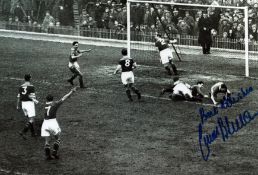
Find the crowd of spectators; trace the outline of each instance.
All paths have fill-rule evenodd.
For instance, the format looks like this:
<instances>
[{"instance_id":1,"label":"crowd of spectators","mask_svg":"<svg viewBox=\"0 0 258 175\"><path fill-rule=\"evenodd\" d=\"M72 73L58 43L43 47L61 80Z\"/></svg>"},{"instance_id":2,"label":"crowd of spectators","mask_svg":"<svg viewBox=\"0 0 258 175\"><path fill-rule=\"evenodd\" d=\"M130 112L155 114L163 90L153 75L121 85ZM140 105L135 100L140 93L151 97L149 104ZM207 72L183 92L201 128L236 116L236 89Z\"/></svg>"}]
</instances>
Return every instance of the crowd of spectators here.
<instances>
[{"instance_id":1,"label":"crowd of spectators","mask_svg":"<svg viewBox=\"0 0 258 175\"><path fill-rule=\"evenodd\" d=\"M65 26L69 26L73 25L73 11L72 9L73 1L69 0L0 0L0 8L1 20L9 21L7 25L11 26L15 29L37 27L43 28L39 30L44 32L48 32L50 28L57 25Z\"/></svg>"},{"instance_id":2,"label":"crowd of spectators","mask_svg":"<svg viewBox=\"0 0 258 175\"><path fill-rule=\"evenodd\" d=\"M168 5L157 5L154 7L150 4L137 3L132 5L131 12L131 31L146 32L157 32L164 31L164 28L170 33L174 34L198 36L199 29L198 28L198 22L202 15L203 11L207 12L211 22L212 35L218 37L223 38L236 39L242 41L244 38L244 11L240 10L215 8L196 8L198 7L190 8L185 6L175 5L172 6ZM124 30L127 24L126 17L126 8L124 2L117 3L114 1L99 1L95 2L89 2L86 4L81 3L82 16L81 17L81 26L84 28L101 28L112 29L120 31ZM212 5L218 5L245 6L249 6L248 16L249 28L249 39L255 42L258 40L257 32L258 18L258 1L252 0L247 1L243 0L173 0L177 3L188 3Z\"/></svg>"},{"instance_id":3,"label":"crowd of spectators","mask_svg":"<svg viewBox=\"0 0 258 175\"><path fill-rule=\"evenodd\" d=\"M222 38L242 40L244 39L244 12L240 10L215 8L201 8L176 5L155 5L144 3L136 3L131 5L131 21L130 26L132 31L144 33L153 32L160 32L165 30L172 34L198 36L198 20L202 17L203 11L207 12L208 16L211 21L211 31L213 36ZM41 27L41 31L46 32L51 32L51 28L58 26L73 26L73 1L67 0L0 0L0 12L4 15L8 16L8 24L16 24L21 25L25 23L29 25ZM118 33L124 32L127 25L127 21L126 16L127 12L126 5L126 0L74 0L78 2L79 12L80 16L79 21L81 29L84 30L96 28L109 29L116 31ZM216 5L249 6L248 16L249 30L249 39L254 42L258 42L258 35L257 31L258 21L258 0L174 0L175 3L180 3ZM166 1L171 2L171 0L158 0L161 1Z\"/></svg>"}]
</instances>

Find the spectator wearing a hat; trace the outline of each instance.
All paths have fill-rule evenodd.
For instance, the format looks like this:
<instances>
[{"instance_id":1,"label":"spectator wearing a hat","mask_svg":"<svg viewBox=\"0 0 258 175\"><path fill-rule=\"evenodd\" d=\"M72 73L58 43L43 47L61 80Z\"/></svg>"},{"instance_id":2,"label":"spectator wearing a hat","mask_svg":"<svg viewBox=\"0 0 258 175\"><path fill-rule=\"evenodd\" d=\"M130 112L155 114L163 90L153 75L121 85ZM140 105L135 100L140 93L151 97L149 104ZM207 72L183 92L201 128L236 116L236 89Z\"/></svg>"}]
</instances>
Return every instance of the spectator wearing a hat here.
<instances>
[{"instance_id":1,"label":"spectator wearing a hat","mask_svg":"<svg viewBox=\"0 0 258 175\"><path fill-rule=\"evenodd\" d=\"M102 16L102 20L104 28L108 28L108 24L110 19L110 13L109 15L110 11L109 13L109 7L108 9L106 6L105 11Z\"/></svg>"},{"instance_id":2,"label":"spectator wearing a hat","mask_svg":"<svg viewBox=\"0 0 258 175\"><path fill-rule=\"evenodd\" d=\"M190 28L191 31L190 34L193 34L194 22L195 24L194 18L190 15L189 11L186 11L185 13L185 17L183 19Z\"/></svg>"},{"instance_id":3,"label":"spectator wearing a hat","mask_svg":"<svg viewBox=\"0 0 258 175\"><path fill-rule=\"evenodd\" d=\"M172 21L176 26L178 23L178 19L180 16L179 15L179 11L175 8L173 11Z\"/></svg>"},{"instance_id":4,"label":"spectator wearing a hat","mask_svg":"<svg viewBox=\"0 0 258 175\"><path fill-rule=\"evenodd\" d=\"M253 24L251 27L251 30L249 32L249 39L254 42L257 42L258 40L258 35L257 24Z\"/></svg>"},{"instance_id":5,"label":"spectator wearing a hat","mask_svg":"<svg viewBox=\"0 0 258 175\"><path fill-rule=\"evenodd\" d=\"M55 19L51 16L49 11L47 11L44 19L42 24L42 28L44 32L49 32L50 29L51 31L55 23Z\"/></svg>"},{"instance_id":6,"label":"spectator wearing a hat","mask_svg":"<svg viewBox=\"0 0 258 175\"><path fill-rule=\"evenodd\" d=\"M152 21L151 17L150 12L149 10L146 10L144 16L144 25L147 25L149 27L152 25Z\"/></svg>"},{"instance_id":7,"label":"spectator wearing a hat","mask_svg":"<svg viewBox=\"0 0 258 175\"><path fill-rule=\"evenodd\" d=\"M235 33L236 39L240 42L242 42L244 39L244 30L242 25L240 24L238 24L237 29Z\"/></svg>"},{"instance_id":8,"label":"spectator wearing a hat","mask_svg":"<svg viewBox=\"0 0 258 175\"><path fill-rule=\"evenodd\" d=\"M183 20L179 20L178 25L178 30L181 35L189 35L191 33L191 29L189 25Z\"/></svg>"},{"instance_id":9,"label":"spectator wearing a hat","mask_svg":"<svg viewBox=\"0 0 258 175\"><path fill-rule=\"evenodd\" d=\"M208 18L207 12L203 11L203 15L202 16L199 20L198 24L199 32L199 36L198 41L199 43L202 47L203 54L210 54L210 48L212 44L211 30L210 25L211 27L211 22L209 16Z\"/></svg>"},{"instance_id":10,"label":"spectator wearing a hat","mask_svg":"<svg viewBox=\"0 0 258 175\"><path fill-rule=\"evenodd\" d=\"M105 10L103 5L101 3L97 2L95 5L94 12L95 10L95 12L94 16L93 16L96 21L96 24L97 28L103 28L102 17L104 10Z\"/></svg>"},{"instance_id":11,"label":"spectator wearing a hat","mask_svg":"<svg viewBox=\"0 0 258 175\"><path fill-rule=\"evenodd\" d=\"M218 32L219 36L222 36L224 32L228 32L230 28L230 25L228 20L226 19L222 19L224 20L221 20L219 27L219 28Z\"/></svg>"},{"instance_id":12,"label":"spectator wearing a hat","mask_svg":"<svg viewBox=\"0 0 258 175\"><path fill-rule=\"evenodd\" d=\"M137 25L138 27L142 24L143 24L144 13L144 9L142 7L140 3L135 4L137 5L132 9L132 14L135 14L133 15L132 16L132 20L133 24L136 28Z\"/></svg>"}]
</instances>

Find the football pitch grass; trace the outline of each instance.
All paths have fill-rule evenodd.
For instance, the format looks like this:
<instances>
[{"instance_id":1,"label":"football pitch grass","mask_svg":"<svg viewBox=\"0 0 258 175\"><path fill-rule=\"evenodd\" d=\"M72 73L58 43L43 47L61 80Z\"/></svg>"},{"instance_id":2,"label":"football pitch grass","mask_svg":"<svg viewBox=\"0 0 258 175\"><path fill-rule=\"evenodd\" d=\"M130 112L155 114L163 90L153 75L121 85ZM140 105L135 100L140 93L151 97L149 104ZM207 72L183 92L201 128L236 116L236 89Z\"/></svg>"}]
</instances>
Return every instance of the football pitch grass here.
<instances>
[{"instance_id":1,"label":"football pitch grass","mask_svg":"<svg viewBox=\"0 0 258 175\"><path fill-rule=\"evenodd\" d=\"M143 175L174 174L256 174L258 161L257 139L258 135L258 121L255 119L246 124L224 142L220 133L210 146L210 153L208 161L204 161L200 149L198 128L200 121L199 109L203 107L207 111L212 109L211 101L207 99L202 103L188 102L172 102L167 95L159 96L161 89L172 83L172 77L168 76L159 61L158 54L138 51L132 53L139 66L135 71L135 83L144 96L139 102L134 95L134 102L129 102L126 96L124 88L120 80L120 75L112 75L121 56L119 48L79 45L81 49L93 48L92 52L84 54L79 61L81 69L84 74L86 89L80 89L60 107L57 116L62 132L59 160L46 161L44 154L44 140L40 137L32 138L27 134L29 140L23 140L18 134L25 124L25 119L20 111L16 111L16 99L19 87L23 82L24 73L30 73L32 77L32 82L36 89L37 98L41 103L36 106L36 128L39 135L41 124L43 120L45 96L52 93L57 101L72 88L66 81L72 75L67 67L71 44L5 38L1 38L0 49L1 56L0 71L1 75L0 130L0 174L108 174L112 175L121 174ZM257 111L257 79L244 77L244 60L228 59L200 54L202 55L182 55L183 62L175 60L181 79L191 85L202 79L205 83L203 91L208 94L212 85L219 81L224 81L235 96L242 89L252 87L254 91L228 109L219 109L218 114L208 119L203 125L203 135L211 134L216 127L218 117L227 116L230 121L234 121L243 111L248 110L252 114ZM258 77L256 61L250 63L250 73L252 77ZM203 144L204 156L208 151Z\"/></svg>"}]
</instances>

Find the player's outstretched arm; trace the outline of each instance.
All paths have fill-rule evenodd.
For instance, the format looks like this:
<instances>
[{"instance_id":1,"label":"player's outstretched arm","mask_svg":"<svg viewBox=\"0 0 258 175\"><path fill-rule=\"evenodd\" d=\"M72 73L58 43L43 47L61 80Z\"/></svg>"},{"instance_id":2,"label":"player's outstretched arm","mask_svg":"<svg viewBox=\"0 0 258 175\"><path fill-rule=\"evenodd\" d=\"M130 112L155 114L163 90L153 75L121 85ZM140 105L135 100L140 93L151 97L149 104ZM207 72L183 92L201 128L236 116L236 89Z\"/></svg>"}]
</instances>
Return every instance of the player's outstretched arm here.
<instances>
[{"instance_id":1,"label":"player's outstretched arm","mask_svg":"<svg viewBox=\"0 0 258 175\"><path fill-rule=\"evenodd\" d=\"M87 50L80 50L80 53L89 52L93 49L89 49Z\"/></svg>"},{"instance_id":2,"label":"player's outstretched arm","mask_svg":"<svg viewBox=\"0 0 258 175\"><path fill-rule=\"evenodd\" d=\"M177 39L172 39L174 40L169 40L169 43L172 44L177 43Z\"/></svg>"},{"instance_id":3,"label":"player's outstretched arm","mask_svg":"<svg viewBox=\"0 0 258 175\"><path fill-rule=\"evenodd\" d=\"M72 93L76 91L77 87L76 87L72 89L70 89L72 90L61 98L61 101L64 101L72 95Z\"/></svg>"},{"instance_id":4,"label":"player's outstretched arm","mask_svg":"<svg viewBox=\"0 0 258 175\"><path fill-rule=\"evenodd\" d=\"M115 75L121 68L121 65L118 65L115 71L114 72Z\"/></svg>"},{"instance_id":5,"label":"player's outstretched arm","mask_svg":"<svg viewBox=\"0 0 258 175\"><path fill-rule=\"evenodd\" d=\"M215 101L214 95L215 94L211 93L211 100L213 101L214 105L217 105L219 103Z\"/></svg>"}]
</instances>

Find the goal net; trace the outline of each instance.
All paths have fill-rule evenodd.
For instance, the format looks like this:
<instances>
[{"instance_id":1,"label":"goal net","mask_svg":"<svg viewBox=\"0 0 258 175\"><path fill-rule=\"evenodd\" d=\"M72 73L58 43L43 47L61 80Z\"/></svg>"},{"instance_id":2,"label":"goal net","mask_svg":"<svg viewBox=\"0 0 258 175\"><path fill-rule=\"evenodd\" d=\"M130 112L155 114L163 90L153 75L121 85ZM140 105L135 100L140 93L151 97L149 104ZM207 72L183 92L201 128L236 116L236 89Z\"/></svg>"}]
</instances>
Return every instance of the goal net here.
<instances>
[{"instance_id":1,"label":"goal net","mask_svg":"<svg viewBox=\"0 0 258 175\"><path fill-rule=\"evenodd\" d=\"M150 66L159 66L159 54L158 50L155 46L155 36L158 32L166 40L177 39L177 42L171 46L176 64L177 64L180 71L186 74L191 74L197 72L205 74L218 74L238 76L247 76L258 77L258 71L256 71L258 55L257 52L257 27L254 18L250 18L250 7L243 7L225 6L221 5L215 1L210 5L190 4L156 1L127 0L127 32L127 45L130 55L142 64ZM210 53L203 53L202 45L206 46L210 40L211 46ZM182 62L179 61L179 56L182 60Z\"/></svg>"}]
</instances>

